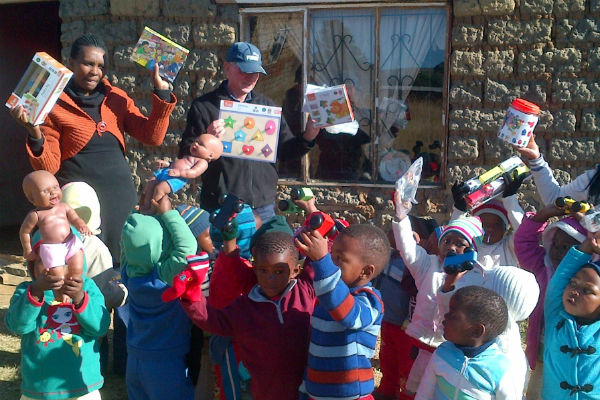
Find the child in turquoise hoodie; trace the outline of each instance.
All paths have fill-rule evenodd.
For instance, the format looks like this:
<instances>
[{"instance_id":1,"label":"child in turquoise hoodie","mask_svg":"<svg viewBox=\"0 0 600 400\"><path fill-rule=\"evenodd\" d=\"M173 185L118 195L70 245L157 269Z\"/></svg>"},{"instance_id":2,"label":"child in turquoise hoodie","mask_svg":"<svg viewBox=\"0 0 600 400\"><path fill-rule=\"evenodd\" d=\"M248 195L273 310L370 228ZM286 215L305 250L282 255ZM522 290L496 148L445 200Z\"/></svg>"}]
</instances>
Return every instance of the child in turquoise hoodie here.
<instances>
[{"instance_id":1,"label":"child in turquoise hoodie","mask_svg":"<svg viewBox=\"0 0 600 400\"><path fill-rule=\"evenodd\" d=\"M50 276L40 261L30 268L33 281L20 283L11 299L5 322L10 331L21 336L21 347L22 399L74 399L85 395L100 399L99 389L103 386L104 380L100 371L98 338L106 333L110 324L110 318L102 295L94 281L83 276L71 278L64 282L65 293L72 299L69 303L58 303L54 301L53 290L63 285L62 277Z\"/></svg>"}]
</instances>

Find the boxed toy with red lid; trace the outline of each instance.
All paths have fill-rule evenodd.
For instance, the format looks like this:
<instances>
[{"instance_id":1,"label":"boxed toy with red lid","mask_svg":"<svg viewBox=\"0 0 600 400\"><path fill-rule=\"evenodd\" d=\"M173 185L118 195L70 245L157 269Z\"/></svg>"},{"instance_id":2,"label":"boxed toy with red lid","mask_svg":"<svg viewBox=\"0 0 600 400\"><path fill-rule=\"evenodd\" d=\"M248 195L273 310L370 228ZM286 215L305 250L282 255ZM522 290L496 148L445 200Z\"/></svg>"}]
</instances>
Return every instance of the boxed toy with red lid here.
<instances>
[{"instance_id":1,"label":"boxed toy with red lid","mask_svg":"<svg viewBox=\"0 0 600 400\"><path fill-rule=\"evenodd\" d=\"M25 72L14 91L10 96L6 103L7 108L12 108L17 105L22 104L30 122L34 125L38 125L44 122L45 118L52 108L73 74L70 70L44 52L37 52Z\"/></svg>"},{"instance_id":2,"label":"boxed toy with red lid","mask_svg":"<svg viewBox=\"0 0 600 400\"><path fill-rule=\"evenodd\" d=\"M319 88L312 87L314 91L308 91L310 87L307 90L305 98L306 102L305 111L309 112L313 120L316 120L315 127L324 127L346 123L354 121L354 116L345 85L338 85L338 86Z\"/></svg>"}]
</instances>

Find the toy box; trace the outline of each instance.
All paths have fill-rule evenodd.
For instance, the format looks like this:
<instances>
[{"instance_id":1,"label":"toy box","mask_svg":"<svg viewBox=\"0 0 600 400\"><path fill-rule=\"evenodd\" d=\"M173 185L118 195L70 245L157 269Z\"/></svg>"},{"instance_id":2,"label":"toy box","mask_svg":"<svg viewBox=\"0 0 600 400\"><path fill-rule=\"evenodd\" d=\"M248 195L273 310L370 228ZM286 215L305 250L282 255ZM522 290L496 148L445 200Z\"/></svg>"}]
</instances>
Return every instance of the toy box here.
<instances>
[{"instance_id":1,"label":"toy box","mask_svg":"<svg viewBox=\"0 0 600 400\"><path fill-rule=\"evenodd\" d=\"M188 55L189 50L160 34L147 27L145 27L132 53L131 60L148 69L152 70L158 62L160 76L172 83L175 79L179 71L182 67Z\"/></svg>"},{"instance_id":2,"label":"toy box","mask_svg":"<svg viewBox=\"0 0 600 400\"><path fill-rule=\"evenodd\" d=\"M10 96L6 103L7 108L12 108L19 104L23 105L25 112L28 116L29 122L34 125L38 125L44 122L45 118L52 108L73 74L70 70L44 52L37 52L25 72L14 91Z\"/></svg>"},{"instance_id":3,"label":"toy box","mask_svg":"<svg viewBox=\"0 0 600 400\"><path fill-rule=\"evenodd\" d=\"M345 85L338 85L338 86L319 88L311 92L307 92L305 97L306 103L306 110L316 122L315 127L324 127L346 123L354 121L354 116Z\"/></svg>"},{"instance_id":4,"label":"toy box","mask_svg":"<svg viewBox=\"0 0 600 400\"><path fill-rule=\"evenodd\" d=\"M221 100L219 119L223 119L225 123L225 129L221 139L223 146L222 157L231 157L259 161L276 163L277 150L281 120L281 108L257 104L236 102L228 100Z\"/></svg>"}]
</instances>

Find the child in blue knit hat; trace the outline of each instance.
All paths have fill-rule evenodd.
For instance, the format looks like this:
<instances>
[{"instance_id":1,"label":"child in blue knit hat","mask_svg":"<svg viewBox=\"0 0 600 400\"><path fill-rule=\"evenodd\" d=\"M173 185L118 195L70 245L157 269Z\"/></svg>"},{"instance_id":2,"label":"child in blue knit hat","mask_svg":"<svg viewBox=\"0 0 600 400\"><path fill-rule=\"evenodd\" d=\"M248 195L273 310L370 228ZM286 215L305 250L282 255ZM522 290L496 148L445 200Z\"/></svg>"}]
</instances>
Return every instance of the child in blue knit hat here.
<instances>
[{"instance_id":1,"label":"child in blue knit hat","mask_svg":"<svg viewBox=\"0 0 600 400\"><path fill-rule=\"evenodd\" d=\"M545 321L544 362L542 392L542 399L600 399L600 365L598 361L600 345L600 263L591 261L593 255L600 254L600 238L598 233L590 234L582 244L571 248L554 273L547 287L544 307Z\"/></svg>"}]
</instances>

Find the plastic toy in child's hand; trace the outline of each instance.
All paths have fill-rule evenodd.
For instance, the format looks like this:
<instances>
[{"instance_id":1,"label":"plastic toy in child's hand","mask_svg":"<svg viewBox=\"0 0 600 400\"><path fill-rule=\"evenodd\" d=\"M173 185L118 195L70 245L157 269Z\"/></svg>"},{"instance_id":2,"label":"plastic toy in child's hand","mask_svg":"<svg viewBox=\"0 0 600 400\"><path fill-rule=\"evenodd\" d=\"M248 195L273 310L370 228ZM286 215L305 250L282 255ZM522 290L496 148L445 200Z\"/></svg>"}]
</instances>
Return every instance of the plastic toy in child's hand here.
<instances>
[{"instance_id":1,"label":"plastic toy in child's hand","mask_svg":"<svg viewBox=\"0 0 600 400\"><path fill-rule=\"evenodd\" d=\"M444 260L443 269L446 274L454 274L466 271L472 270L477 262L477 252L469 247L465 249L464 254L456 254L455 252L451 251L448 252Z\"/></svg>"},{"instance_id":2,"label":"plastic toy in child's hand","mask_svg":"<svg viewBox=\"0 0 600 400\"><path fill-rule=\"evenodd\" d=\"M287 214L295 214L293 213L299 214L303 213L303 212L302 208L298 207L291 199L286 199L288 200L280 200L278 203L278 207L279 211L280 211Z\"/></svg>"},{"instance_id":3,"label":"plastic toy in child's hand","mask_svg":"<svg viewBox=\"0 0 600 400\"><path fill-rule=\"evenodd\" d=\"M558 208L562 210L565 214L581 212L585 213L591 209L591 207L589 203L577 201L568 196L564 197L559 197L554 201L554 205Z\"/></svg>"},{"instance_id":4,"label":"plastic toy in child's hand","mask_svg":"<svg viewBox=\"0 0 600 400\"><path fill-rule=\"evenodd\" d=\"M585 215L580 222L583 227L589 232L600 232L600 212L594 208L592 208L585 213Z\"/></svg>"},{"instance_id":5,"label":"plastic toy in child's hand","mask_svg":"<svg viewBox=\"0 0 600 400\"><path fill-rule=\"evenodd\" d=\"M234 228L232 221L236 216L236 215L243 210L244 202L236 196L232 194L227 194L219 197L219 204L222 206L219 210L212 213L209 218L210 223L220 230L223 231L229 231Z\"/></svg>"},{"instance_id":6,"label":"plastic toy in child's hand","mask_svg":"<svg viewBox=\"0 0 600 400\"><path fill-rule=\"evenodd\" d=\"M313 198L315 196L310 188L303 187L305 188L298 188L292 189L292 190L290 195L292 200L296 200L307 201Z\"/></svg>"},{"instance_id":7,"label":"plastic toy in child's hand","mask_svg":"<svg viewBox=\"0 0 600 400\"><path fill-rule=\"evenodd\" d=\"M304 223L304 227L308 230L313 231L317 231L324 237L332 237L338 233L338 227L335 220L329 215L321 211L317 211L310 214Z\"/></svg>"},{"instance_id":8,"label":"plastic toy in child's hand","mask_svg":"<svg viewBox=\"0 0 600 400\"><path fill-rule=\"evenodd\" d=\"M199 301L203 295L201 286L204 281L209 270L209 256L205 251L197 255L191 255L186 257L188 265L185 269L173 278L173 285L165 290L161 297L164 302L169 302L179 298L190 301Z\"/></svg>"},{"instance_id":9,"label":"plastic toy in child's hand","mask_svg":"<svg viewBox=\"0 0 600 400\"><path fill-rule=\"evenodd\" d=\"M394 196L394 201L397 219L402 219L409 213L412 208L412 204L418 204L415 198L421 175L423 159L420 156L396 182L396 188Z\"/></svg>"}]
</instances>

